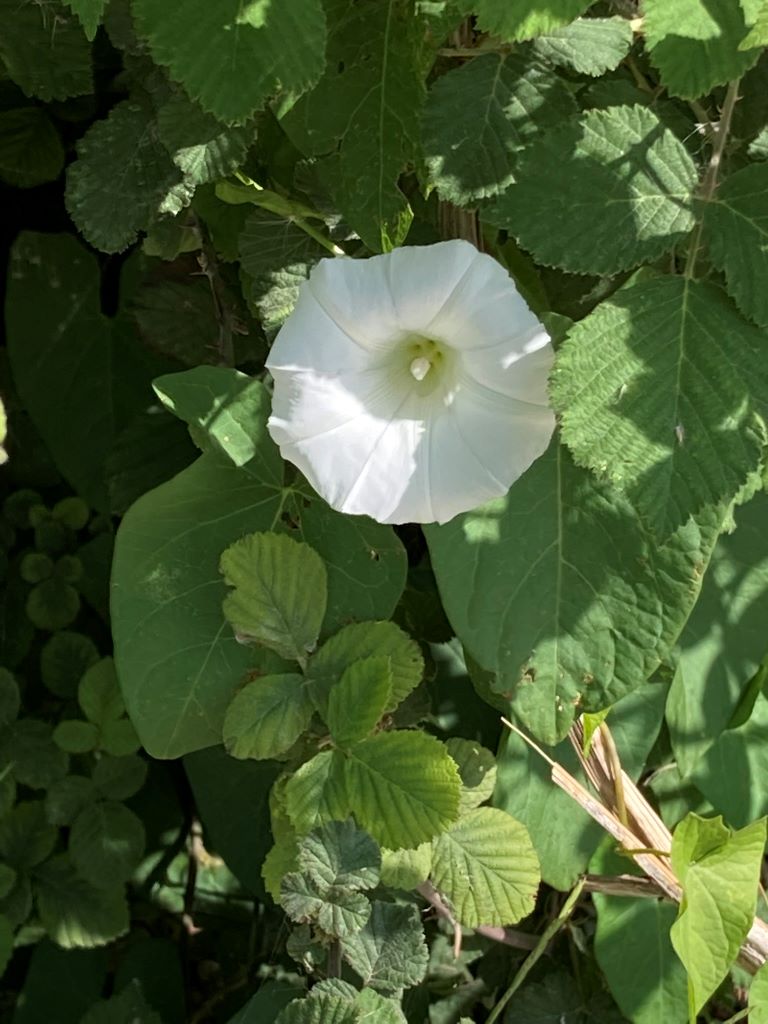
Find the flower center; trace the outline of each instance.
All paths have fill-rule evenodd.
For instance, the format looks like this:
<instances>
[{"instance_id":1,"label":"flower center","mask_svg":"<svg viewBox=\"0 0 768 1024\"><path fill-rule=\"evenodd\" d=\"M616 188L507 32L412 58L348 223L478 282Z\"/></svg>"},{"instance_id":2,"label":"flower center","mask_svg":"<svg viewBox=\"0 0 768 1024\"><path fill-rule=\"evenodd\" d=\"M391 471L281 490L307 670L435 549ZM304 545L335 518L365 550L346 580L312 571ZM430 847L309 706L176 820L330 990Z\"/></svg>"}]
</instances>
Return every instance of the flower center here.
<instances>
[{"instance_id":1,"label":"flower center","mask_svg":"<svg viewBox=\"0 0 768 1024\"><path fill-rule=\"evenodd\" d=\"M418 356L411 361L409 369L411 374L415 380L419 382L423 381L431 369L432 365L429 359L423 356Z\"/></svg>"}]
</instances>

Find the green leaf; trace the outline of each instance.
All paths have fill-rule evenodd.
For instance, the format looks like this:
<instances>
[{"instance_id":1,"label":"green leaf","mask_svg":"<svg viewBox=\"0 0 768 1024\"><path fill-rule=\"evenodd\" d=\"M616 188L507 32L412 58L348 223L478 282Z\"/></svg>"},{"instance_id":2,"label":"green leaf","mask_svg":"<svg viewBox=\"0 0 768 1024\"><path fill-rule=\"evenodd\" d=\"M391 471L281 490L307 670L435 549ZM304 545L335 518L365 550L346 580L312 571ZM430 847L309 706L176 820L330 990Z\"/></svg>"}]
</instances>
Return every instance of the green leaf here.
<instances>
[{"instance_id":1,"label":"green leaf","mask_svg":"<svg viewBox=\"0 0 768 1024\"><path fill-rule=\"evenodd\" d=\"M460 814L472 809L487 801L493 793L496 780L496 760L489 750L477 743L457 737L452 737L446 743L446 748L458 767L461 779Z\"/></svg>"},{"instance_id":2,"label":"green leaf","mask_svg":"<svg viewBox=\"0 0 768 1024\"><path fill-rule=\"evenodd\" d=\"M121 515L142 495L179 473L192 462L197 454L185 426L153 404L147 411L139 414L117 437L105 464L105 474L108 488L110 508L114 514ZM103 543L104 534L95 536L93 544ZM112 551L110 546L107 556L107 571L111 562ZM93 594L85 593L86 599L93 603ZM94 548L93 554L97 556L102 553ZM82 556L82 548L77 555Z\"/></svg>"},{"instance_id":3,"label":"green leaf","mask_svg":"<svg viewBox=\"0 0 768 1024\"><path fill-rule=\"evenodd\" d=\"M576 104L566 84L552 72L515 54L504 58L497 54L486 54L470 61L438 78L430 91L422 117L422 139L430 184L436 188L441 199L461 205L492 196L505 189L513 180L517 155L537 133L550 128L576 112Z\"/></svg>"},{"instance_id":4,"label":"green leaf","mask_svg":"<svg viewBox=\"0 0 768 1024\"><path fill-rule=\"evenodd\" d=\"M226 546L252 529L270 529L280 511L280 491L250 479L223 457L206 454L175 478L141 498L124 516L116 540L113 573L112 620L115 643L115 661L128 710L144 745L153 757L173 757L220 742L222 720L235 688L252 663L252 653L232 636L220 608L226 590L217 569L221 553Z\"/></svg>"},{"instance_id":5,"label":"green leaf","mask_svg":"<svg viewBox=\"0 0 768 1024\"><path fill-rule=\"evenodd\" d=\"M17 881L17 872L7 864L3 863L0 866L0 898L5 898L11 892Z\"/></svg>"},{"instance_id":6,"label":"green leaf","mask_svg":"<svg viewBox=\"0 0 768 1024\"><path fill-rule=\"evenodd\" d=\"M46 821L43 802L39 801L18 803L0 822L0 858L19 872L29 870L49 857L58 839L58 831Z\"/></svg>"},{"instance_id":7,"label":"green leaf","mask_svg":"<svg viewBox=\"0 0 768 1024\"><path fill-rule=\"evenodd\" d=\"M428 878L431 870L432 850L431 843L425 843L413 849L407 850L382 850L381 880L384 885L394 888L406 890L414 889Z\"/></svg>"},{"instance_id":8,"label":"green leaf","mask_svg":"<svg viewBox=\"0 0 768 1024\"><path fill-rule=\"evenodd\" d=\"M678 769L684 778L690 776L697 762L729 726L747 682L755 675L766 653L765 618L768 613L768 542L764 527L768 510L768 495L762 492L735 511L736 530L719 538L702 585L701 593L679 641L680 649L674 678L667 703L666 718ZM735 786L736 778L728 772L728 785Z\"/></svg>"},{"instance_id":9,"label":"green leaf","mask_svg":"<svg viewBox=\"0 0 768 1024\"><path fill-rule=\"evenodd\" d=\"M459 517L446 526L425 528L435 573L448 618L468 652L485 669L495 674L492 689L512 701L515 712L543 743L552 745L565 736L576 714L601 710L641 685L651 675L678 635L697 595L702 565L706 565L719 524L688 523L664 545L658 545L627 500L573 464L566 450L555 442L513 487L508 496Z\"/></svg>"},{"instance_id":10,"label":"green leaf","mask_svg":"<svg viewBox=\"0 0 768 1024\"><path fill-rule=\"evenodd\" d=\"M129 930L129 910L122 888L97 888L79 876L68 855L62 853L36 868L35 877L38 911L42 923L52 940L66 949L105 945Z\"/></svg>"},{"instance_id":11,"label":"green leaf","mask_svg":"<svg viewBox=\"0 0 768 1024\"><path fill-rule=\"evenodd\" d=\"M87 39L92 42L95 37L97 30L102 20L107 0L66 0L69 7L77 16L84 29Z\"/></svg>"},{"instance_id":12,"label":"green leaf","mask_svg":"<svg viewBox=\"0 0 768 1024\"><path fill-rule=\"evenodd\" d=\"M587 111L580 120L557 127L536 139L523 153L515 171L516 182L484 211L483 218L512 232L522 246L533 254L538 262L582 274L611 274L655 259L684 239L694 224L692 199L697 180L696 167L682 144L652 111L638 105Z\"/></svg>"},{"instance_id":13,"label":"green leaf","mask_svg":"<svg viewBox=\"0 0 768 1024\"><path fill-rule=\"evenodd\" d=\"M590 858L603 836L602 830L575 801L552 783L550 769L546 762L517 737L509 734L503 741L498 754L498 777L494 805L521 821L528 831L540 862L542 881L561 891L568 891L587 868ZM555 746L544 747L545 752L578 779L582 779L581 767L570 741L567 737Z\"/></svg>"},{"instance_id":14,"label":"green leaf","mask_svg":"<svg viewBox=\"0 0 768 1024\"><path fill-rule=\"evenodd\" d=\"M182 173L186 184L195 186L226 177L242 165L248 148L254 137L253 127L228 127L181 95L177 95L158 109L157 128L160 139L171 155L174 163Z\"/></svg>"},{"instance_id":15,"label":"green leaf","mask_svg":"<svg viewBox=\"0 0 768 1024\"><path fill-rule=\"evenodd\" d=\"M670 939L670 931L676 916L676 909L672 904L653 899L631 899L594 893L593 898L597 916L594 944L595 957L613 995L625 1016L635 1024L688 1024L687 985L685 970L675 955ZM590 871L600 874L624 873L627 867L626 861L615 854L607 855L605 843L590 865ZM631 946L632 957L626 956Z\"/></svg>"},{"instance_id":16,"label":"green leaf","mask_svg":"<svg viewBox=\"0 0 768 1024\"><path fill-rule=\"evenodd\" d=\"M136 752L141 745L133 725L127 718L107 721L102 728L100 740L100 747L101 751L116 757L127 756Z\"/></svg>"},{"instance_id":17,"label":"green leaf","mask_svg":"<svg viewBox=\"0 0 768 1024\"><path fill-rule=\"evenodd\" d=\"M580 74L599 76L617 67L630 50L633 40L633 33L630 21L622 17L604 18L578 18L570 24L555 28L539 36L533 44L533 52L541 59L557 66L568 67Z\"/></svg>"},{"instance_id":18,"label":"green leaf","mask_svg":"<svg viewBox=\"0 0 768 1024\"><path fill-rule=\"evenodd\" d=\"M738 78L754 64L759 55L759 48L743 52L741 46L748 32L742 5L728 0L684 0L672 6L664 0L644 0L644 36L651 59L660 72L663 84L672 95L692 100L709 93L714 87Z\"/></svg>"},{"instance_id":19,"label":"green leaf","mask_svg":"<svg viewBox=\"0 0 768 1024\"><path fill-rule=\"evenodd\" d=\"M29 188L57 180L64 166L64 151L58 132L42 107L29 106L0 112L0 180L17 187Z\"/></svg>"},{"instance_id":20,"label":"green leaf","mask_svg":"<svg viewBox=\"0 0 768 1024\"><path fill-rule=\"evenodd\" d=\"M385 992L393 992L419 984L426 974L429 956L418 909L414 906L392 904L374 901L370 918L363 928L344 943L343 957L361 978L365 987Z\"/></svg>"},{"instance_id":21,"label":"green leaf","mask_svg":"<svg viewBox=\"0 0 768 1024\"><path fill-rule=\"evenodd\" d=\"M755 413L768 399L768 376L762 366L763 335L740 318L717 286L680 277L661 277L618 291L571 331L560 351L551 389L553 405L561 415L562 436L579 463L593 469L625 491L659 536L666 536L704 508L731 501L759 460L765 432Z\"/></svg>"},{"instance_id":22,"label":"green leaf","mask_svg":"<svg viewBox=\"0 0 768 1024\"><path fill-rule=\"evenodd\" d=\"M678 917L671 930L672 945L687 970L692 993L692 1010L697 1013L725 977L753 923L761 865L766 841L766 820L762 819L736 832L729 830L720 818L706 819L690 814L675 828L671 851L671 866L682 886L683 894Z\"/></svg>"},{"instance_id":23,"label":"green leaf","mask_svg":"<svg viewBox=\"0 0 768 1024\"><path fill-rule=\"evenodd\" d=\"M381 995L372 989L365 989L358 993L355 1004L363 1013L363 1019L369 1015L379 1024L408 1024L408 1019L401 1008L399 994L396 995L394 1000Z\"/></svg>"},{"instance_id":24,"label":"green leaf","mask_svg":"<svg viewBox=\"0 0 768 1024\"><path fill-rule=\"evenodd\" d=\"M267 1020L276 1020L280 1011L293 1000L297 992L297 986L287 981L276 981L270 980L261 985L258 991L240 1011L227 1024L260 1024Z\"/></svg>"},{"instance_id":25,"label":"green leaf","mask_svg":"<svg viewBox=\"0 0 768 1024\"><path fill-rule=\"evenodd\" d=\"M103 658L84 673L78 688L78 701L83 712L88 720L100 726L119 718L124 714L125 709L112 658Z\"/></svg>"},{"instance_id":26,"label":"green leaf","mask_svg":"<svg viewBox=\"0 0 768 1024\"><path fill-rule=\"evenodd\" d=\"M71 235L22 233L12 249L6 312L9 352L14 378L20 395L62 475L93 508L103 511L108 508L104 463L118 434L152 397L150 384L153 368L120 317L108 318L101 313L100 275L96 259ZM109 208L108 219L112 219L115 210Z\"/></svg>"},{"instance_id":27,"label":"green leaf","mask_svg":"<svg viewBox=\"0 0 768 1024\"><path fill-rule=\"evenodd\" d=\"M252 533L229 546L221 556L220 568L227 584L233 588L224 601L224 613L240 641L262 644L285 658L305 664L307 655L316 645L327 604L327 573L321 558L311 547L284 536L267 533Z\"/></svg>"},{"instance_id":28,"label":"green leaf","mask_svg":"<svg viewBox=\"0 0 768 1024\"><path fill-rule=\"evenodd\" d=\"M266 421L270 406L269 396L262 382L236 370L218 366L199 366L184 372L158 377L153 383L153 388L167 409L189 425L196 442L202 449L223 452L237 467L246 466L259 480L281 486L283 470L277 447L266 442L263 433L258 427Z\"/></svg>"},{"instance_id":29,"label":"green leaf","mask_svg":"<svg viewBox=\"0 0 768 1024\"><path fill-rule=\"evenodd\" d=\"M142 987L139 981L134 980L120 992L108 999L96 1002L83 1017L80 1024L139 1024L163 1024L161 1018L147 1003L144 997Z\"/></svg>"},{"instance_id":30,"label":"green leaf","mask_svg":"<svg viewBox=\"0 0 768 1024\"><path fill-rule=\"evenodd\" d=\"M13 724L4 752L13 765L13 772L17 782L35 789L45 789L67 773L69 758L54 743L52 726L45 722L32 719L23 719Z\"/></svg>"},{"instance_id":31,"label":"green leaf","mask_svg":"<svg viewBox=\"0 0 768 1024\"><path fill-rule=\"evenodd\" d=\"M38 629L55 631L71 625L77 617L80 610L80 600L78 592L72 586L57 577L39 582L29 593L25 607L28 617Z\"/></svg>"},{"instance_id":32,"label":"green leaf","mask_svg":"<svg viewBox=\"0 0 768 1024\"><path fill-rule=\"evenodd\" d=\"M83 810L74 821L70 830L68 850L73 863L83 878L97 886L109 886L129 880L143 855L146 840L144 827L140 819L124 805L115 801L100 801Z\"/></svg>"},{"instance_id":33,"label":"green leaf","mask_svg":"<svg viewBox=\"0 0 768 1024\"><path fill-rule=\"evenodd\" d=\"M263 209L256 208L249 213L238 239L238 246L241 259L241 272L244 282L244 293L268 334L274 333L292 311L297 300L300 286L308 277L311 269L319 260L327 255L327 251L290 219Z\"/></svg>"},{"instance_id":34,"label":"green leaf","mask_svg":"<svg viewBox=\"0 0 768 1024\"><path fill-rule=\"evenodd\" d=\"M391 660L387 657L375 656L362 659L351 664L330 691L327 710L327 724L334 742L342 748L350 747L370 734L382 716L390 701L392 685L392 671Z\"/></svg>"},{"instance_id":35,"label":"green leaf","mask_svg":"<svg viewBox=\"0 0 768 1024\"><path fill-rule=\"evenodd\" d=\"M745 167L725 179L714 197L705 208L704 219L709 256L716 267L725 273L728 290L743 313L762 327L768 326L768 302L761 283L768 268L768 164L758 164Z\"/></svg>"},{"instance_id":36,"label":"green leaf","mask_svg":"<svg viewBox=\"0 0 768 1024\"><path fill-rule=\"evenodd\" d=\"M329 822L314 829L300 842L298 856L298 866L318 887L327 888L335 886L355 891L374 888L380 880L381 854L378 846L367 833L357 828L351 820Z\"/></svg>"},{"instance_id":37,"label":"green leaf","mask_svg":"<svg viewBox=\"0 0 768 1024\"><path fill-rule=\"evenodd\" d=\"M4 63L8 76L27 94L45 101L60 100L92 92L91 48L77 20L59 0L50 0L43 4L31 2L21 4L14 0L0 0L0 20L4 27L0 41L0 60Z\"/></svg>"},{"instance_id":38,"label":"green leaf","mask_svg":"<svg viewBox=\"0 0 768 1024\"><path fill-rule=\"evenodd\" d=\"M102 994L107 974L107 956L104 950L64 950L45 938L32 947L30 961L14 1012L15 1024L46 1024L50 1019L51 1007L55 1006L58 1020L63 1024L79 1024L83 1015Z\"/></svg>"},{"instance_id":39,"label":"green leaf","mask_svg":"<svg viewBox=\"0 0 768 1024\"><path fill-rule=\"evenodd\" d=\"M180 181L181 175L159 138L157 124L149 111L139 103L127 99L113 108L106 119L95 122L77 146L78 159L68 169L66 196L67 209L79 230L94 247L109 253L121 252L132 244L159 211L170 190Z\"/></svg>"},{"instance_id":40,"label":"green leaf","mask_svg":"<svg viewBox=\"0 0 768 1024\"><path fill-rule=\"evenodd\" d=\"M749 990L749 1021L753 1024L768 1024L768 965L764 964L756 973Z\"/></svg>"},{"instance_id":41,"label":"green leaf","mask_svg":"<svg viewBox=\"0 0 768 1024\"><path fill-rule=\"evenodd\" d=\"M385 657L390 659L392 677L390 698L384 710L392 711L414 690L421 680L425 668L418 645L393 622L360 622L346 626L328 640L310 660L308 674L312 697L320 714L327 718L329 695L335 683L351 665L360 660L371 657Z\"/></svg>"},{"instance_id":42,"label":"green leaf","mask_svg":"<svg viewBox=\"0 0 768 1024\"><path fill-rule=\"evenodd\" d=\"M362 516L349 516L333 511L324 502L315 500L306 505L302 499L297 516L301 539L321 555L326 567L328 576L328 601L323 627L323 634L335 632L353 621L388 618L393 612L404 589L407 570L407 558L404 547L393 529ZM410 690L402 691L405 680L393 680L393 708ZM374 654L390 655L390 650L377 650L362 652L358 657ZM393 661L393 671L396 677L399 670Z\"/></svg>"},{"instance_id":43,"label":"green leaf","mask_svg":"<svg viewBox=\"0 0 768 1024\"><path fill-rule=\"evenodd\" d=\"M62 631L53 635L46 643L41 652L40 671L44 685L54 694L60 697L70 698L76 694L79 682L84 672L99 660L98 650L90 637L72 631Z\"/></svg>"},{"instance_id":44,"label":"green leaf","mask_svg":"<svg viewBox=\"0 0 768 1024\"><path fill-rule=\"evenodd\" d=\"M417 732L402 731L378 734L361 742L349 752L346 764L346 779L349 804L358 822L382 845L393 849L415 847L434 836L454 820L458 811L460 784L458 770L442 744L432 736Z\"/></svg>"},{"instance_id":45,"label":"green leaf","mask_svg":"<svg viewBox=\"0 0 768 1024\"><path fill-rule=\"evenodd\" d=\"M533 908L540 879L539 863L526 829L505 812L494 808L478 808L467 812L434 842L431 878L436 888L449 899L460 922L469 927L485 924L503 925L513 923L525 917Z\"/></svg>"},{"instance_id":46,"label":"green leaf","mask_svg":"<svg viewBox=\"0 0 768 1024\"><path fill-rule=\"evenodd\" d=\"M99 730L94 724L80 720L66 720L59 723L54 730L53 737L54 741L60 748L68 753L79 754L90 752L97 747L99 739Z\"/></svg>"},{"instance_id":47,"label":"green leaf","mask_svg":"<svg viewBox=\"0 0 768 1024\"><path fill-rule=\"evenodd\" d=\"M317 886L306 873L292 872L283 877L279 901L289 917L297 923L315 919L321 929L328 934L345 940L362 928L370 915L371 905L363 894L336 886Z\"/></svg>"},{"instance_id":48,"label":"green leaf","mask_svg":"<svg viewBox=\"0 0 768 1024\"><path fill-rule=\"evenodd\" d=\"M757 12L757 15L747 35L739 45L739 50L746 50L756 47L763 47L768 46L768 4L763 0ZM750 22L749 17L746 21Z\"/></svg>"},{"instance_id":49,"label":"green leaf","mask_svg":"<svg viewBox=\"0 0 768 1024\"><path fill-rule=\"evenodd\" d=\"M768 809L768 746L765 741L768 734L768 701L763 693L759 693L747 721L738 727L730 727L723 731L696 763L689 777L689 784L709 802L703 811L712 810L726 814L732 826L743 826L754 820ZM686 809L699 811L703 808L688 805Z\"/></svg>"},{"instance_id":50,"label":"green leaf","mask_svg":"<svg viewBox=\"0 0 768 1024\"><path fill-rule=\"evenodd\" d=\"M272 841L269 828L268 795L277 773L277 766L273 763L244 762L231 759L219 745L185 756L184 764L204 828L206 848L217 851L240 882L260 898L265 895L261 874L262 864Z\"/></svg>"},{"instance_id":51,"label":"green leaf","mask_svg":"<svg viewBox=\"0 0 768 1024\"><path fill-rule=\"evenodd\" d=\"M314 708L306 688L304 677L296 673L260 677L249 683L235 695L226 712L223 727L224 745L230 755L240 759L250 758L265 759L276 757L288 750L308 727Z\"/></svg>"},{"instance_id":52,"label":"green leaf","mask_svg":"<svg viewBox=\"0 0 768 1024\"><path fill-rule=\"evenodd\" d=\"M528 983L522 986L509 1006L504 1024L594 1024L626 1024L625 1020L608 997L600 993L590 999L584 998L577 980L559 969L547 973L544 981ZM671 1020L668 1024L678 1024Z\"/></svg>"},{"instance_id":53,"label":"green leaf","mask_svg":"<svg viewBox=\"0 0 768 1024\"><path fill-rule=\"evenodd\" d=\"M346 818L350 810L346 789L343 758L339 751L326 750L319 753L300 767L287 781L285 787L285 809L295 829L301 834L322 823Z\"/></svg>"},{"instance_id":54,"label":"green leaf","mask_svg":"<svg viewBox=\"0 0 768 1024\"><path fill-rule=\"evenodd\" d=\"M21 704L21 696L18 684L14 676L8 669L0 667L0 726L4 727L12 724L17 718Z\"/></svg>"},{"instance_id":55,"label":"green leaf","mask_svg":"<svg viewBox=\"0 0 768 1024\"><path fill-rule=\"evenodd\" d=\"M334 995L322 995L316 998L307 998L300 1000L295 1000L282 1010L276 1019L274 1024L359 1024L363 1019L363 1011L343 997Z\"/></svg>"},{"instance_id":56,"label":"green leaf","mask_svg":"<svg viewBox=\"0 0 768 1024\"><path fill-rule=\"evenodd\" d=\"M403 242L413 214L397 183L402 170L417 157L419 114L424 94L423 74L420 64L423 41L419 23L403 0L369 0L351 5L342 0L331 0L327 6L330 27L326 71L314 89L293 107L281 122L292 139L305 156L326 156L319 169L342 212L369 248L380 252Z\"/></svg>"},{"instance_id":57,"label":"green leaf","mask_svg":"<svg viewBox=\"0 0 768 1024\"><path fill-rule=\"evenodd\" d=\"M101 796L111 800L127 800L134 796L143 786L147 776L147 762L136 755L112 756L103 753L94 767L92 777L94 785Z\"/></svg>"},{"instance_id":58,"label":"green leaf","mask_svg":"<svg viewBox=\"0 0 768 1024\"><path fill-rule=\"evenodd\" d=\"M45 813L47 821L51 824L59 826L70 826L80 812L93 803L97 796L97 791L91 779L77 775L68 775L55 783L47 790L45 801Z\"/></svg>"},{"instance_id":59,"label":"green leaf","mask_svg":"<svg viewBox=\"0 0 768 1024\"><path fill-rule=\"evenodd\" d=\"M205 110L225 122L244 122L279 88L296 96L312 85L322 73L325 39L325 21L320 0L282 0L278 7L262 0L252 0L244 5L238 0L222 0L214 5L202 0L184 0L170 7L161 0L135 0L133 10L138 30L147 40L155 61L168 68L173 79L182 83L187 93Z\"/></svg>"},{"instance_id":60,"label":"green leaf","mask_svg":"<svg viewBox=\"0 0 768 1024\"><path fill-rule=\"evenodd\" d=\"M478 27L484 31L500 37L506 41L525 40L549 31L558 26L566 24L586 11L593 0L516 0L514 5L504 0L474 0L473 7L477 15Z\"/></svg>"}]
</instances>

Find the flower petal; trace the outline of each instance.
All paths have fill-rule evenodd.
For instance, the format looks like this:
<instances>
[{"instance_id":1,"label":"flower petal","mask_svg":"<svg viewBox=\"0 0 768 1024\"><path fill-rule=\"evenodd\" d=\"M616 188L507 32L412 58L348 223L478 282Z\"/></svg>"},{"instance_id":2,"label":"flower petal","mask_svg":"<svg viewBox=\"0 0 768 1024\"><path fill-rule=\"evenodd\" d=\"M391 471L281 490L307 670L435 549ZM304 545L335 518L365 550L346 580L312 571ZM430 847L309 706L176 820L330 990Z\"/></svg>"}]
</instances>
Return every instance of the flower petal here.
<instances>
[{"instance_id":1,"label":"flower petal","mask_svg":"<svg viewBox=\"0 0 768 1024\"><path fill-rule=\"evenodd\" d=\"M325 313L345 334L370 352L380 348L389 349L393 338L401 333L387 281L386 258L379 256L363 260L343 258L321 260L310 275L306 288Z\"/></svg>"},{"instance_id":2,"label":"flower petal","mask_svg":"<svg viewBox=\"0 0 768 1024\"><path fill-rule=\"evenodd\" d=\"M337 324L317 300L307 281L301 287L296 306L280 330L265 365L274 374L275 369L292 370L309 370L313 372L332 375L348 370L362 370L371 366L371 353Z\"/></svg>"},{"instance_id":3,"label":"flower petal","mask_svg":"<svg viewBox=\"0 0 768 1024\"><path fill-rule=\"evenodd\" d=\"M543 331L542 325L528 307L506 270L490 256L473 250L475 255L467 270L455 286L441 308L425 326L424 333L431 337L444 341L459 350L469 350L506 343L510 352L525 353L534 337Z\"/></svg>"},{"instance_id":4,"label":"flower petal","mask_svg":"<svg viewBox=\"0 0 768 1024\"><path fill-rule=\"evenodd\" d=\"M451 240L424 247L404 247L396 249L384 256L373 257L385 266L393 305L400 327L407 333L422 333L426 325L438 315L478 256L478 251L468 242L461 240Z\"/></svg>"},{"instance_id":5,"label":"flower petal","mask_svg":"<svg viewBox=\"0 0 768 1024\"><path fill-rule=\"evenodd\" d=\"M462 353L463 381L479 393L483 389L524 402L542 406L548 404L547 383L554 359L554 352L548 335L539 324L538 331L529 335L526 354L522 355L511 349L508 340L496 345L468 350Z\"/></svg>"}]
</instances>

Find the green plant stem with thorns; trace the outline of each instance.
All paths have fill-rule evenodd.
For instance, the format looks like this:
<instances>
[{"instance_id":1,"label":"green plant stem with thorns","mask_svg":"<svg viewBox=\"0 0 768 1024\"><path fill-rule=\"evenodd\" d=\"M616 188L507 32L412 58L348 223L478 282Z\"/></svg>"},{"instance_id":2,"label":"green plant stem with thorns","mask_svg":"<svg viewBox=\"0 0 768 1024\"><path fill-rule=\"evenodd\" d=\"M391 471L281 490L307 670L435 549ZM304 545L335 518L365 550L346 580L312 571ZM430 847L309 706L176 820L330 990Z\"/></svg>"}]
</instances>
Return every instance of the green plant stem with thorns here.
<instances>
[{"instance_id":1,"label":"green plant stem with thorns","mask_svg":"<svg viewBox=\"0 0 768 1024\"><path fill-rule=\"evenodd\" d=\"M717 187L720 168L730 129L733 113L738 97L740 78L729 83L724 101L720 120L717 127L713 126L715 140L711 157L701 184L699 197L704 204L712 201ZM697 259L700 252L704 218L702 214L698 219L691 238L684 274L687 279L694 279Z\"/></svg>"},{"instance_id":2,"label":"green plant stem with thorns","mask_svg":"<svg viewBox=\"0 0 768 1024\"><path fill-rule=\"evenodd\" d=\"M487 1024L494 1024L498 1020L509 1001L525 980L530 972L546 950L550 942L565 924L574 910L582 892L585 880L582 878L571 891L560 912L543 933L536 946L522 964L516 973L511 983L491 1012L487 1020Z\"/></svg>"}]
</instances>

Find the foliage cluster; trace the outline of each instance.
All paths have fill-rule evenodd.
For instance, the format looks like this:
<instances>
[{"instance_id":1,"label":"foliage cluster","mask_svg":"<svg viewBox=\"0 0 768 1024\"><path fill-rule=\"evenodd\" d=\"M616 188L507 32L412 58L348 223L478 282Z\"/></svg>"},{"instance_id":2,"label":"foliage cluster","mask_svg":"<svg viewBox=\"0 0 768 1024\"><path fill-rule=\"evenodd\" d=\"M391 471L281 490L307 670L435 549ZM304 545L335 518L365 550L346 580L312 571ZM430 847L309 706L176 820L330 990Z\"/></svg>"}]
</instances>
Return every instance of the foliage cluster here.
<instances>
[{"instance_id":1,"label":"foliage cluster","mask_svg":"<svg viewBox=\"0 0 768 1024\"><path fill-rule=\"evenodd\" d=\"M0 1019L19 1024L262 1024L617 1022L768 1021L768 972L740 952L763 907L768 771L766 448L768 289L768 2L761 0L37 0L0 0L0 199L8 251L3 358L0 674ZM552 335L558 353L550 385L558 436L506 496L439 526L394 528L332 511L282 458L265 429L271 401L263 360L313 266L323 257L354 258L449 237L465 237L501 261ZM635 864L553 780L541 752L581 778L580 755L568 739L576 720L614 741L628 782L637 781L673 835L664 859L679 884L679 904L615 889ZM537 741L536 752L500 725L500 714Z\"/></svg>"}]
</instances>

